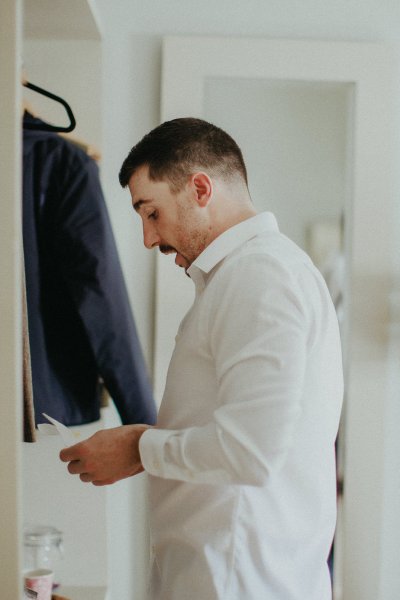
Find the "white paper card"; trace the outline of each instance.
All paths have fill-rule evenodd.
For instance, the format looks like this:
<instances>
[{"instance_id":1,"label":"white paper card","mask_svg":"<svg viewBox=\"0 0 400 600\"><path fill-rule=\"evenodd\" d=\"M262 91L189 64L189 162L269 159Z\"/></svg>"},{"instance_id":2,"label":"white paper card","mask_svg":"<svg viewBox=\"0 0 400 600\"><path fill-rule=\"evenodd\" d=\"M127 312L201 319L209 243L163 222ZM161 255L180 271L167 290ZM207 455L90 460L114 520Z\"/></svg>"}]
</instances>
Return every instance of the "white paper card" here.
<instances>
[{"instance_id":1,"label":"white paper card","mask_svg":"<svg viewBox=\"0 0 400 600\"><path fill-rule=\"evenodd\" d=\"M53 418L44 413L42 413L45 418L55 427L57 431L60 435L65 445L68 446L75 444L78 441L71 430L64 425ZM44 423L45 428L41 428L38 424L38 428L46 433L49 433L48 428L51 427Z\"/></svg>"}]
</instances>

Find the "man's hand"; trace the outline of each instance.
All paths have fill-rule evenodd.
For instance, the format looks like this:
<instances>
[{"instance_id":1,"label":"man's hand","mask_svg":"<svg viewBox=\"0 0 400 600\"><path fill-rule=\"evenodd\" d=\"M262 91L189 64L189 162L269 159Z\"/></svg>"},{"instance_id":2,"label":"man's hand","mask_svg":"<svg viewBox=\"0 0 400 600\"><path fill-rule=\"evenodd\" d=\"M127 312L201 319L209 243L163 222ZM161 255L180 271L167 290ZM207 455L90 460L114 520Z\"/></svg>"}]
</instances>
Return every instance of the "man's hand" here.
<instances>
[{"instance_id":1,"label":"man's hand","mask_svg":"<svg viewBox=\"0 0 400 600\"><path fill-rule=\"evenodd\" d=\"M68 471L72 474L78 474L83 482L90 482L97 486L106 485L137 474L144 470L141 461L139 451L139 442L141 435L151 426L139 424L140 425L126 425L100 431L84 441L64 449L60 453L60 459L64 462L69 462Z\"/></svg>"}]
</instances>

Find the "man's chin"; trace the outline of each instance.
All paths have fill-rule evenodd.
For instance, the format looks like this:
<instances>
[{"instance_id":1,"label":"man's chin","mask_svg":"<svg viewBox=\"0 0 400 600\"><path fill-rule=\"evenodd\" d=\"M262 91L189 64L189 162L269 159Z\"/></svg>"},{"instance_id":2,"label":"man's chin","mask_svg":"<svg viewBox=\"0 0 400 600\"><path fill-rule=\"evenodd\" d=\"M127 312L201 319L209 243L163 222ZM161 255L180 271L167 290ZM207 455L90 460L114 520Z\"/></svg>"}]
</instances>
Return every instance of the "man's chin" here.
<instances>
[{"instance_id":1,"label":"man's chin","mask_svg":"<svg viewBox=\"0 0 400 600\"><path fill-rule=\"evenodd\" d=\"M186 273L188 267L189 269L191 263L183 256L179 253L177 251L175 259L175 264L179 267L184 268Z\"/></svg>"},{"instance_id":2,"label":"man's chin","mask_svg":"<svg viewBox=\"0 0 400 600\"><path fill-rule=\"evenodd\" d=\"M188 269L189 269L191 264L187 263L186 265L180 265L178 264L177 266L182 269L184 269L186 276L190 278L190 274L188 273Z\"/></svg>"}]
</instances>

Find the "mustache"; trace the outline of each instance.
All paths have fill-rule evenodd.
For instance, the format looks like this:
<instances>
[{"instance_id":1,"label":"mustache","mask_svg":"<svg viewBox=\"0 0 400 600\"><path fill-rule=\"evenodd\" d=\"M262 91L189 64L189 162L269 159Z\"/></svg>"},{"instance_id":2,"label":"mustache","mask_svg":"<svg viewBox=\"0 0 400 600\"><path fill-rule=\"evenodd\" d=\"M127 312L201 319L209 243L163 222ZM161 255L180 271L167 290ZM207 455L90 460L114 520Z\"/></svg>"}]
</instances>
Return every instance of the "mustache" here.
<instances>
[{"instance_id":1,"label":"mustache","mask_svg":"<svg viewBox=\"0 0 400 600\"><path fill-rule=\"evenodd\" d=\"M159 251L165 254L168 254L172 252L177 252L176 249L170 246L166 245L160 245L159 247Z\"/></svg>"}]
</instances>

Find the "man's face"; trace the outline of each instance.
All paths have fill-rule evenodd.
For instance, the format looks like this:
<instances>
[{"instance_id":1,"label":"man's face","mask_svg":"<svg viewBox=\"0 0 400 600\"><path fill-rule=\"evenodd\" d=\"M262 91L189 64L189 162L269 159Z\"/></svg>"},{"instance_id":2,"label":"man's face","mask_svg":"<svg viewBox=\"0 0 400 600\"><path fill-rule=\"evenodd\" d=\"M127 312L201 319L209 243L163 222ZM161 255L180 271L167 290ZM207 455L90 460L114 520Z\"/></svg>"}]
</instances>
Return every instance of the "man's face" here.
<instances>
[{"instance_id":1,"label":"man's face","mask_svg":"<svg viewBox=\"0 0 400 600\"><path fill-rule=\"evenodd\" d=\"M203 250L207 244L207 235L206 214L196 201L196 189L192 178L188 177L188 182L182 190L176 193L172 192L167 181L153 181L148 178L148 166L142 166L132 176L129 183L133 206L142 219L144 244L149 249L158 246L161 252L168 254L172 253L176 254L175 263L186 270Z\"/></svg>"}]
</instances>

